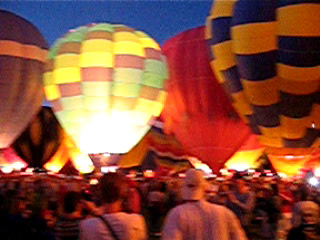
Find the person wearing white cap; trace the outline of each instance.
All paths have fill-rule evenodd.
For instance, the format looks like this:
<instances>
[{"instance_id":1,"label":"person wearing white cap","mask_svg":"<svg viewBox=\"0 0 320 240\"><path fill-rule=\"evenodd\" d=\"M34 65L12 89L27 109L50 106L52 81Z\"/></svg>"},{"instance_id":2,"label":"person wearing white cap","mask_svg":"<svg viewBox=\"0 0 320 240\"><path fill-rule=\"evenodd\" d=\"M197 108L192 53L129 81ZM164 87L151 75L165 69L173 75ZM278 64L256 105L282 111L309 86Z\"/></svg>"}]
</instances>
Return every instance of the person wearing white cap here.
<instances>
[{"instance_id":1,"label":"person wearing white cap","mask_svg":"<svg viewBox=\"0 0 320 240\"><path fill-rule=\"evenodd\" d=\"M247 238L236 215L230 210L223 206L209 203L205 199L206 182L203 176L203 172L195 169L189 169L186 173L186 178L185 176L182 192L185 203L171 209L166 217L162 233L162 239L165 240L246 240Z\"/></svg>"}]
</instances>

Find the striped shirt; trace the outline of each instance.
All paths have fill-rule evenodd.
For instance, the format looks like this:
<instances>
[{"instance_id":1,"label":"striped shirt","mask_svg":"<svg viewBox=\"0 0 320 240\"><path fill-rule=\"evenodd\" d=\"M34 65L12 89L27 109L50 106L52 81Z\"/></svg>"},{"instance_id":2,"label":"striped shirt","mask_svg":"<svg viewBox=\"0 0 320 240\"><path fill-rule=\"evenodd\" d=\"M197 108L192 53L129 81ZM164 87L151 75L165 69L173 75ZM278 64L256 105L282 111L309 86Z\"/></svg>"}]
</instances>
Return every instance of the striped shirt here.
<instances>
[{"instance_id":1,"label":"striped shirt","mask_svg":"<svg viewBox=\"0 0 320 240\"><path fill-rule=\"evenodd\" d=\"M55 229L56 235L57 240L75 240L79 239L79 227L80 219L78 218L68 218L62 217L57 221Z\"/></svg>"}]
</instances>

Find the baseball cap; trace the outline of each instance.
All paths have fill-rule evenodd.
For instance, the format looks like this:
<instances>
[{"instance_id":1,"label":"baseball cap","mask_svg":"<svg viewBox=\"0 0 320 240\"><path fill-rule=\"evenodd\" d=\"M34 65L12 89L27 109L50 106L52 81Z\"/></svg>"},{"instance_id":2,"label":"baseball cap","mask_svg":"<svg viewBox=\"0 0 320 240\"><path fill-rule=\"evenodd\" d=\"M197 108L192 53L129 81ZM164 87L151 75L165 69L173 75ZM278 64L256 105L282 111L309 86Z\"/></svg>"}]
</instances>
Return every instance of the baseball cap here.
<instances>
[{"instance_id":1,"label":"baseball cap","mask_svg":"<svg viewBox=\"0 0 320 240\"><path fill-rule=\"evenodd\" d=\"M193 169L189 169L186 173L182 190L183 199L186 200L199 200L203 198L204 198L205 193L206 183L203 176L203 172L201 170Z\"/></svg>"}]
</instances>

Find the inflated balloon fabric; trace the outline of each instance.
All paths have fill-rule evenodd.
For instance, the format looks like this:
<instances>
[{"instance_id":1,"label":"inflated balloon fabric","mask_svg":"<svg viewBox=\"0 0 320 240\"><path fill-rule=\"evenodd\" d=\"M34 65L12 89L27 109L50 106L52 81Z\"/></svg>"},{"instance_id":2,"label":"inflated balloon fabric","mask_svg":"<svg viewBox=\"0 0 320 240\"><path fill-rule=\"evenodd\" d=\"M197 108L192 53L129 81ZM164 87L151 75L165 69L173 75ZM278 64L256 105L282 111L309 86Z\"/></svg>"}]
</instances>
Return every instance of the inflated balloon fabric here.
<instances>
[{"instance_id":1,"label":"inflated balloon fabric","mask_svg":"<svg viewBox=\"0 0 320 240\"><path fill-rule=\"evenodd\" d=\"M167 69L165 59L161 52L158 44L146 34L123 25L114 25L106 23L101 23L81 27L70 31L63 37L56 42L50 51L44 80L46 97L52 104L56 115L62 125L73 138L82 151L89 153L99 153L103 152L116 153L124 153L128 151L140 140L150 127L148 123L153 116L157 116L161 113L166 96L165 87L165 82L167 78Z\"/></svg>"},{"instance_id":2,"label":"inflated balloon fabric","mask_svg":"<svg viewBox=\"0 0 320 240\"><path fill-rule=\"evenodd\" d=\"M48 107L42 107L42 108L37 115L18 138L11 144L20 157L26 161L30 167L34 167L42 168L45 164L55 154L63 140L64 136L63 130L53 113L52 109Z\"/></svg>"},{"instance_id":3,"label":"inflated balloon fabric","mask_svg":"<svg viewBox=\"0 0 320 240\"><path fill-rule=\"evenodd\" d=\"M251 127L254 132L259 135L260 142L266 146L296 148L313 147L319 136L320 122L320 96L319 92L320 74L320 1L316 0L240 0L236 1L214 0L212 10L207 22L207 37L210 49L211 59L211 65L220 81L232 98L234 107Z\"/></svg>"},{"instance_id":4,"label":"inflated balloon fabric","mask_svg":"<svg viewBox=\"0 0 320 240\"><path fill-rule=\"evenodd\" d=\"M36 27L26 20L12 13L0 9L0 148L8 147L14 140L24 129L40 109L43 99L42 74L44 70L44 63L46 58L47 48L47 44L40 32Z\"/></svg>"},{"instance_id":5,"label":"inflated balloon fabric","mask_svg":"<svg viewBox=\"0 0 320 240\"><path fill-rule=\"evenodd\" d=\"M185 31L175 36L164 43L162 49L167 58L170 69L170 77L168 83L168 97L162 115L164 119L166 131L175 135L187 152L209 165L214 170L218 170L223 167L227 160L241 148L244 150L259 150L259 145L257 141L250 141L250 145L245 144L253 136L249 127L242 121L234 110L226 94L211 71L205 37L205 27L199 27Z\"/></svg>"}]
</instances>

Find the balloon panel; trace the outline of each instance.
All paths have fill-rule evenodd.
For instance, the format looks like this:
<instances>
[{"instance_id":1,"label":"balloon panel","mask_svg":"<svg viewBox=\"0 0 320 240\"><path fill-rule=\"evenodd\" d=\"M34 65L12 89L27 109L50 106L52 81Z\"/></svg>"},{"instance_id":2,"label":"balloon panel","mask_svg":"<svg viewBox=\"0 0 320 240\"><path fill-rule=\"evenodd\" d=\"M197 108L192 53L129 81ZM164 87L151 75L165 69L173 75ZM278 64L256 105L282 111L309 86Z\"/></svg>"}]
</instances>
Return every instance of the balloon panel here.
<instances>
[{"instance_id":1,"label":"balloon panel","mask_svg":"<svg viewBox=\"0 0 320 240\"><path fill-rule=\"evenodd\" d=\"M76 175L79 173L83 174L92 172L94 170L94 166L88 155L81 153L72 140L66 133L64 133L63 139L58 149L50 159L43 167L48 170L53 172L57 172L66 174L68 173L71 175Z\"/></svg>"},{"instance_id":2,"label":"balloon panel","mask_svg":"<svg viewBox=\"0 0 320 240\"><path fill-rule=\"evenodd\" d=\"M81 152L76 146L69 136L64 131L59 123L50 107L43 107L40 111L20 136L15 141L12 146L20 157L26 161L31 168L42 168L54 172L59 172L70 160L73 166L81 173L93 172L93 165L89 157Z\"/></svg>"},{"instance_id":3,"label":"balloon panel","mask_svg":"<svg viewBox=\"0 0 320 240\"><path fill-rule=\"evenodd\" d=\"M250 126L254 133L258 135L261 143L268 147L278 147L295 148L314 147L314 143L319 137L320 122L319 109L320 50L319 46L320 32L316 24L320 19L320 1L270 0L252 1L246 0L232 1L214 0L211 13L207 20L206 36L210 51L210 63L220 82L232 99L234 107Z\"/></svg>"},{"instance_id":4,"label":"balloon panel","mask_svg":"<svg viewBox=\"0 0 320 240\"><path fill-rule=\"evenodd\" d=\"M229 99L213 74L210 67L208 52L204 35L205 27L198 27L184 32L172 38L163 45L163 51L167 57L168 63L170 67L170 77L168 83L168 97L162 115L164 119L166 131L174 134L188 152L207 164L214 170L220 169L233 154L238 151L244 142L252 135L250 130L234 111ZM256 143L252 149L259 148Z\"/></svg>"},{"instance_id":5,"label":"balloon panel","mask_svg":"<svg viewBox=\"0 0 320 240\"><path fill-rule=\"evenodd\" d=\"M283 173L287 175L288 176L294 176L301 175L303 170L314 170L319 168L320 167L320 163L319 152L315 152L305 155L275 155L269 154L268 156L273 166L277 171L279 173Z\"/></svg>"},{"instance_id":6,"label":"balloon panel","mask_svg":"<svg viewBox=\"0 0 320 240\"><path fill-rule=\"evenodd\" d=\"M157 43L147 35L123 25L99 24L93 24L70 31L62 38L57 41L50 51L44 80L46 97L52 104L56 115L62 125L73 138L78 146L86 153L100 153L104 152L115 153L124 153L131 149L143 136L149 129L148 123L153 116L158 116L161 112L166 95L165 88L165 81L168 75L165 58L162 54Z\"/></svg>"},{"instance_id":7,"label":"balloon panel","mask_svg":"<svg viewBox=\"0 0 320 240\"><path fill-rule=\"evenodd\" d=\"M240 149L231 156L225 164L225 168L232 169L239 171L242 171L253 168L259 168L260 164L258 160L263 155L265 151L264 147L257 148L257 146L259 146L258 140L255 135L252 134L242 145Z\"/></svg>"},{"instance_id":8,"label":"balloon panel","mask_svg":"<svg viewBox=\"0 0 320 240\"><path fill-rule=\"evenodd\" d=\"M53 113L50 107L43 107L37 115L23 132L15 141L12 146L21 158L27 162L30 167L37 167L42 168L51 157L55 154L59 147L61 143L64 136L63 130L60 125Z\"/></svg>"},{"instance_id":9,"label":"balloon panel","mask_svg":"<svg viewBox=\"0 0 320 240\"><path fill-rule=\"evenodd\" d=\"M0 100L0 148L8 147L23 130L40 109L43 100L42 81L42 74L44 70L44 64L47 51L47 44L43 37L37 28L29 22L22 18L12 13L0 9L0 20L1 24L0 31L0 85L1 89Z\"/></svg>"},{"instance_id":10,"label":"balloon panel","mask_svg":"<svg viewBox=\"0 0 320 240\"><path fill-rule=\"evenodd\" d=\"M79 175L79 171L74 167L71 161L68 161L59 172L60 174L71 175Z\"/></svg>"}]
</instances>

